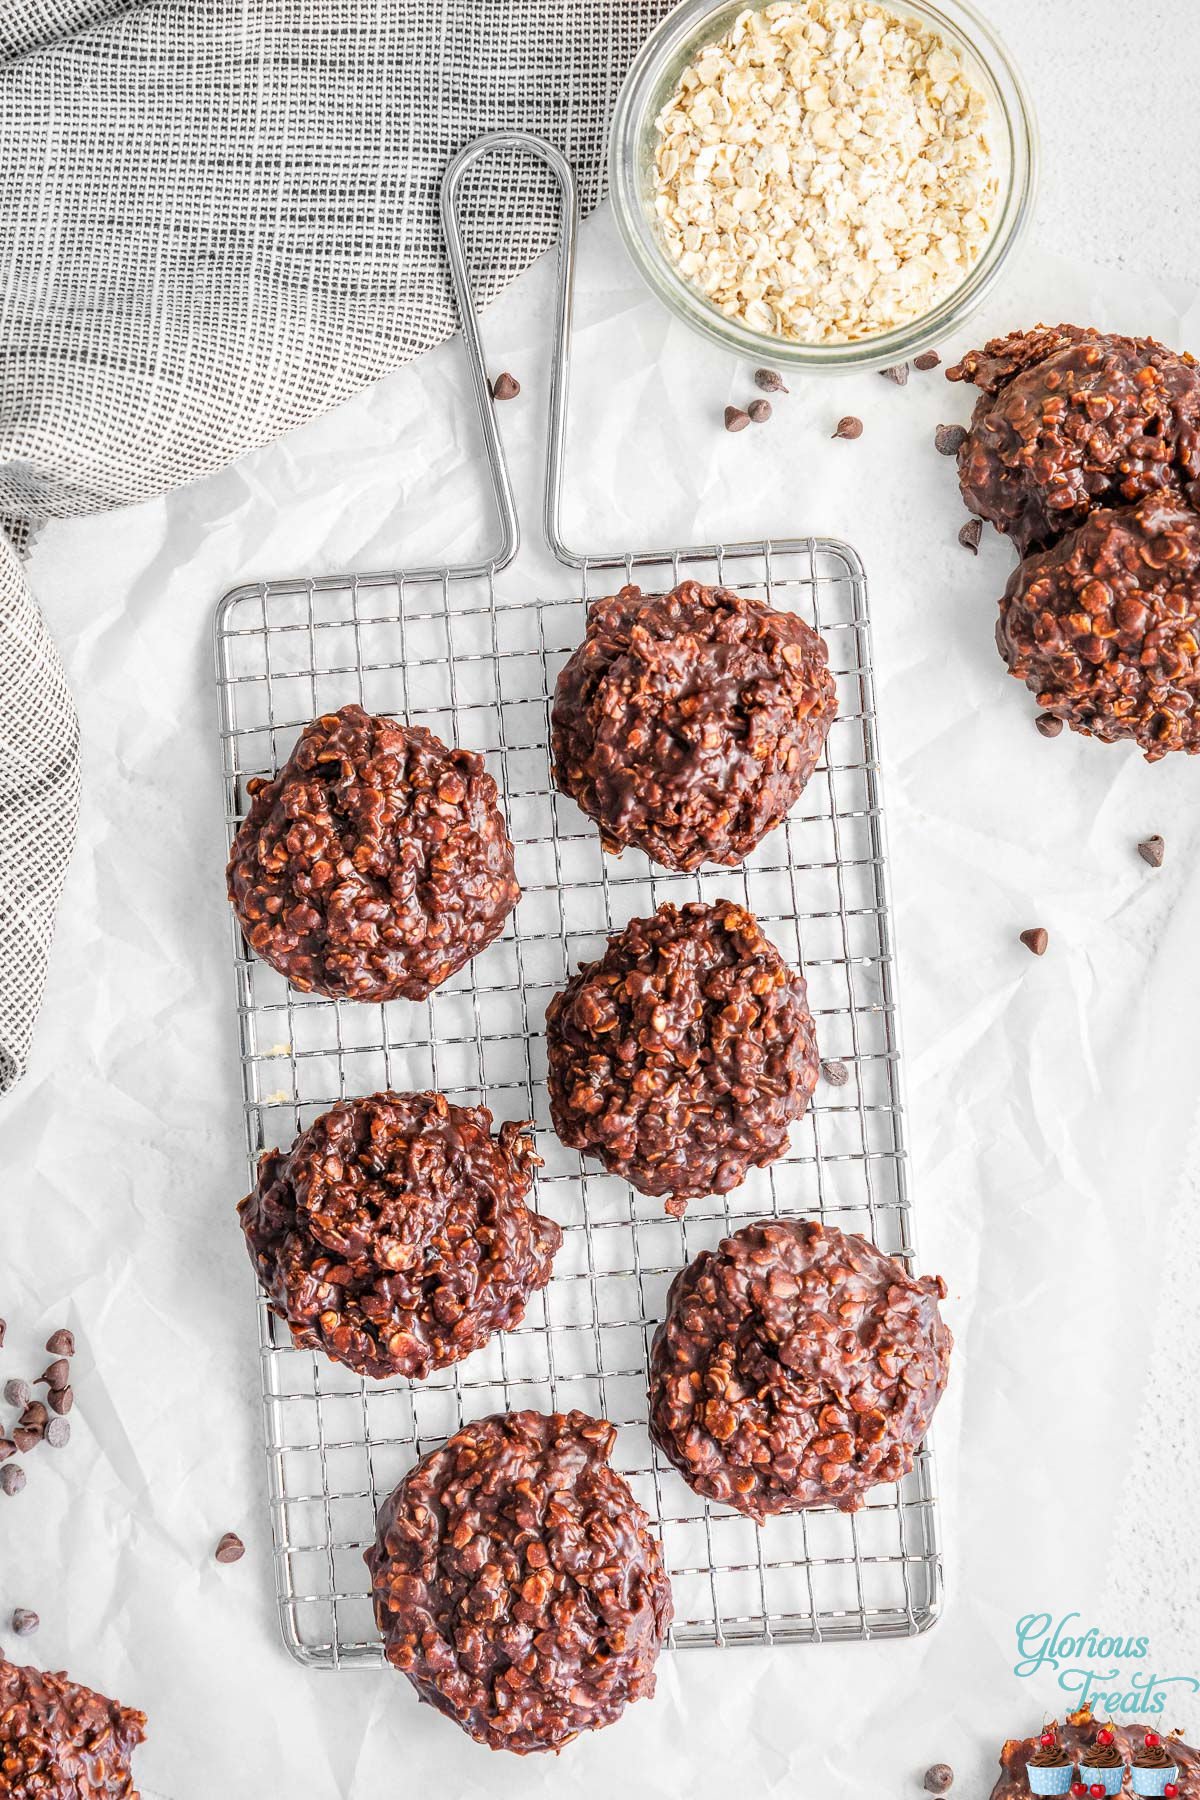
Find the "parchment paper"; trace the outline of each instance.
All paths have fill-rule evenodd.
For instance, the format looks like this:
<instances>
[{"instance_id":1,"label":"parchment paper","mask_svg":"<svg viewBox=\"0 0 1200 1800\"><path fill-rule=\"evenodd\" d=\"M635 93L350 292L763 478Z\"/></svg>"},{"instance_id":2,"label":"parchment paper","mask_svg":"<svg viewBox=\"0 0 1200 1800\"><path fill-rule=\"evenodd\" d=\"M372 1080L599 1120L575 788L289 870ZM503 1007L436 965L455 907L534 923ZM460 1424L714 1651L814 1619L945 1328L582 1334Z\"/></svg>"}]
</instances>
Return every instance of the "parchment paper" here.
<instances>
[{"instance_id":1,"label":"parchment paper","mask_svg":"<svg viewBox=\"0 0 1200 1800\"><path fill-rule=\"evenodd\" d=\"M84 817L32 1070L0 1114L0 1167L7 1214L1 1309L10 1322L3 1372L37 1373L47 1331L69 1323L80 1337L72 1445L31 1458L29 1489L0 1516L0 1608L36 1606L44 1625L21 1649L148 1710L143 1780L173 1800L528 1795L914 1795L929 1761L953 1762L965 1797L989 1791L999 1740L1056 1707L1053 1691L1013 1677L1013 1620L1027 1610L1115 1610L1109 1630L1156 1630L1162 1666L1197 1663L1191 1620L1162 1600L1185 1575L1178 1488L1160 1481L1163 1407L1200 1371L1190 1308L1165 1285L1172 1212L1186 1204L1200 982L1195 953L1199 767L1034 731L1034 702L1005 673L992 644L994 606L1012 559L990 534L976 559L961 548L953 465L932 449L934 424L966 416L968 396L932 372L899 389L875 376L794 383L769 426L728 436L723 406L753 397L749 370L694 342L639 290L604 216L584 231L570 472L572 538L590 547L814 530L850 539L871 576L918 1229L925 1267L946 1273L958 1353L937 1428L950 1590L944 1621L907 1645L689 1653L663 1660L658 1698L556 1760L508 1760L472 1747L389 1672L314 1676L287 1661L277 1635L261 1461L252 1280L232 1211L244 1181L209 633L216 598L245 577L429 561L480 547L480 469L461 348L446 346L334 414L201 484L130 513L57 527L36 550L32 569L81 704L85 762ZM1131 276L1094 276L1041 255L1029 258L970 336L1060 315L1200 347L1200 307ZM534 531L552 270L541 266L489 312L491 364L517 372L525 390L502 414L529 530ZM1123 1585L1113 1554L1149 1540L1158 1561ZM219 1568L210 1552L227 1528L249 1545L243 1563ZM1134 844L1152 830L1168 840L1165 866L1148 870ZM859 442L829 442L834 420L851 411L865 420ZM1032 959L1016 935L1035 923L1050 930L1048 955ZM1157 1328L1162 1379L1147 1375Z\"/></svg>"}]
</instances>

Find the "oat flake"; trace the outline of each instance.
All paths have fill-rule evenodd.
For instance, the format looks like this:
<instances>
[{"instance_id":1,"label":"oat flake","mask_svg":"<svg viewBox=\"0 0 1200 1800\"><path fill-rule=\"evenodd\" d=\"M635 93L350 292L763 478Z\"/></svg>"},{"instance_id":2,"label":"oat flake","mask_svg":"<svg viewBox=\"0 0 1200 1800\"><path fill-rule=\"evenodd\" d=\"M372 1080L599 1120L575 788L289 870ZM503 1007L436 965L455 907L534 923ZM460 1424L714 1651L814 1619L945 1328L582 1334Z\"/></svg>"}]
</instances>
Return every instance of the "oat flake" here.
<instances>
[{"instance_id":1,"label":"oat flake","mask_svg":"<svg viewBox=\"0 0 1200 1800\"><path fill-rule=\"evenodd\" d=\"M789 0L740 14L725 35L701 49L656 122L655 205L665 246L683 275L723 312L758 331L807 343L840 342L874 335L925 314L965 279L985 247L999 188L988 138L989 104L954 48L921 22L865 0Z\"/></svg>"}]
</instances>

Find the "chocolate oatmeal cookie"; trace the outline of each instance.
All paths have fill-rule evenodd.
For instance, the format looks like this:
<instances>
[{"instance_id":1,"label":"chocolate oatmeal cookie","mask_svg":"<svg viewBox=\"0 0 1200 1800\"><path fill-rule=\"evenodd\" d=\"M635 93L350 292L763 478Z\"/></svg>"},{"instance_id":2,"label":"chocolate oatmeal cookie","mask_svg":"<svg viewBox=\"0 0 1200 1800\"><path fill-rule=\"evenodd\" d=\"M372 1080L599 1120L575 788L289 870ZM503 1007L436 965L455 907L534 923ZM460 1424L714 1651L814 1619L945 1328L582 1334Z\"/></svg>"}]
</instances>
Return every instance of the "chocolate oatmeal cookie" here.
<instances>
[{"instance_id":1,"label":"chocolate oatmeal cookie","mask_svg":"<svg viewBox=\"0 0 1200 1800\"><path fill-rule=\"evenodd\" d=\"M1065 325L997 338L948 371L948 379L972 382L980 391L969 432L958 453L960 486L967 508L1013 538L1020 554L1046 547L1083 522L1090 510L1164 493L1200 502L1200 370L1191 356L1174 352L1151 339L1133 339Z\"/></svg>"},{"instance_id":2,"label":"chocolate oatmeal cookie","mask_svg":"<svg viewBox=\"0 0 1200 1800\"><path fill-rule=\"evenodd\" d=\"M1152 762L1175 750L1200 751L1200 516L1173 494L1148 497L1133 507L1097 510L1049 551L1026 559L1014 571L1000 605L996 642L1012 674L1024 681L1042 710L1103 741L1133 740Z\"/></svg>"},{"instance_id":3,"label":"chocolate oatmeal cookie","mask_svg":"<svg viewBox=\"0 0 1200 1800\"><path fill-rule=\"evenodd\" d=\"M72 1681L64 1672L50 1673L0 1660L0 1791L11 1800L138 1800L130 1768L132 1753L145 1738L146 1717Z\"/></svg>"},{"instance_id":4,"label":"chocolate oatmeal cookie","mask_svg":"<svg viewBox=\"0 0 1200 1800\"><path fill-rule=\"evenodd\" d=\"M269 1151L260 1160L257 1185L238 1207L252 1261L274 1312L287 1323L297 1347L318 1349L365 1376L421 1378L468 1355L494 1335L521 1322L529 1294L546 1285L562 1236L559 1226L525 1206L537 1162L528 1126L507 1121L493 1137L488 1109L455 1106L439 1093L385 1093L340 1104L314 1121L287 1152Z\"/></svg>"},{"instance_id":5,"label":"chocolate oatmeal cookie","mask_svg":"<svg viewBox=\"0 0 1200 1800\"><path fill-rule=\"evenodd\" d=\"M611 938L602 959L579 969L547 1010L548 1082L552 1123L563 1144L592 1156L647 1195L666 1196L668 1212L682 1214L689 1199L737 1187L751 1165L764 1166L786 1150L789 1123L803 1114L818 1078L819 1062L804 980L784 962L751 913L725 900L714 904L662 905L650 919L636 919Z\"/></svg>"},{"instance_id":6,"label":"chocolate oatmeal cookie","mask_svg":"<svg viewBox=\"0 0 1200 1800\"><path fill-rule=\"evenodd\" d=\"M234 841L227 872L229 897L251 948L298 989L358 1001L421 1000L494 940L519 897L512 851L495 784L477 753L447 747L434 734L349 705L308 725L277 777L248 783L253 803Z\"/></svg>"},{"instance_id":7,"label":"chocolate oatmeal cookie","mask_svg":"<svg viewBox=\"0 0 1200 1800\"><path fill-rule=\"evenodd\" d=\"M549 1416L524 1410L468 1423L406 1477L380 1510L376 1544L366 1554L378 1623L390 1663L408 1676L418 1693L481 1743L521 1754L560 1748L581 1732L611 1724L630 1702L654 1694L654 1667L672 1619L671 1595L658 1546L624 1478L609 1467L616 1428L577 1411Z\"/></svg>"},{"instance_id":8,"label":"chocolate oatmeal cookie","mask_svg":"<svg viewBox=\"0 0 1200 1800\"><path fill-rule=\"evenodd\" d=\"M827 1504L847 1512L860 1509L870 1488L906 1475L945 1386L952 1338L937 1309L946 1289L940 1278L917 1279L866 1240L811 1221L773 1220L749 1225L692 1261L671 1283L666 1316L652 1340L649 1425L654 1439L694 1492L762 1521L773 1515Z\"/></svg>"},{"instance_id":9,"label":"chocolate oatmeal cookie","mask_svg":"<svg viewBox=\"0 0 1200 1800\"><path fill-rule=\"evenodd\" d=\"M820 756L837 707L824 641L801 618L732 592L687 581L668 594L648 596L632 585L591 606L585 640L559 674L552 715L553 774L556 785L598 823L604 848L616 854L632 845L666 868L690 871L705 862L738 865L785 815L802 791Z\"/></svg>"}]
</instances>

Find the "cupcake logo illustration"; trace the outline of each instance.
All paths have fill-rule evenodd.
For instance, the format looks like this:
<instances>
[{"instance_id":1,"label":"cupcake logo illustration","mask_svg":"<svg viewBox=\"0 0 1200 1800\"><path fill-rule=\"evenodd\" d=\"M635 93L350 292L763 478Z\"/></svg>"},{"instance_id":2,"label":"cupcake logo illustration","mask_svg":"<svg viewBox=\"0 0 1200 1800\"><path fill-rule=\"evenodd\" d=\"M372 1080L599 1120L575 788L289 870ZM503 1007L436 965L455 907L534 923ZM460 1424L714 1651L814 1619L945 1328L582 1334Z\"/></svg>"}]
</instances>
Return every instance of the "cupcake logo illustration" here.
<instances>
[{"instance_id":1,"label":"cupcake logo illustration","mask_svg":"<svg viewBox=\"0 0 1200 1800\"><path fill-rule=\"evenodd\" d=\"M1059 1737L1057 1727L1053 1726L1043 1731L1027 1765L1028 1782L1031 1793L1038 1795L1061 1795L1069 1793L1073 1784L1074 1770L1073 1758Z\"/></svg>"},{"instance_id":2,"label":"cupcake logo illustration","mask_svg":"<svg viewBox=\"0 0 1200 1800\"><path fill-rule=\"evenodd\" d=\"M1165 1796L1167 1800L1173 1800L1179 1792L1180 1769L1173 1747L1180 1734L1176 1732L1166 1739L1153 1730L1148 1730L1140 1747L1134 1750L1131 1769L1133 1793L1143 1796Z\"/></svg>"},{"instance_id":3,"label":"cupcake logo illustration","mask_svg":"<svg viewBox=\"0 0 1200 1800\"><path fill-rule=\"evenodd\" d=\"M1199 1795L1200 1756L1184 1742L1178 1730L1167 1735L1148 1727L1129 1731L1110 1720L1097 1720L1088 1708L1067 1715L1061 1727L1057 1721L1044 1726L1040 1734L1022 1744L1007 1744L1002 1760L1008 1767L1010 1752L1019 1751L1030 1795L1071 1795L1073 1800L1103 1800L1104 1796L1134 1795L1160 1797L1164 1800L1186 1800Z\"/></svg>"},{"instance_id":4,"label":"cupcake logo illustration","mask_svg":"<svg viewBox=\"0 0 1200 1800\"><path fill-rule=\"evenodd\" d=\"M1091 1743L1083 1745L1079 1754L1080 1787L1091 1796L1118 1795L1123 1789L1126 1765L1125 1757L1118 1740L1116 1728L1111 1724L1099 1725Z\"/></svg>"}]
</instances>

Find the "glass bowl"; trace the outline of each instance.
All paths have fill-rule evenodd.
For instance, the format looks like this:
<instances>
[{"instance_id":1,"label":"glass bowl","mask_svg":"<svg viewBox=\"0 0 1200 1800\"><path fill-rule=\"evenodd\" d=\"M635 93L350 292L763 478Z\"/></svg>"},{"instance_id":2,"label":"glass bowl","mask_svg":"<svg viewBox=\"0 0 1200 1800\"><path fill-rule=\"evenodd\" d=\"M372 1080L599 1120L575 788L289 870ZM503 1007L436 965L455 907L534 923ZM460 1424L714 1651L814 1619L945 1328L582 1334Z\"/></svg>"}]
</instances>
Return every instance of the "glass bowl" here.
<instances>
[{"instance_id":1,"label":"glass bowl","mask_svg":"<svg viewBox=\"0 0 1200 1800\"><path fill-rule=\"evenodd\" d=\"M881 333L846 342L810 344L758 331L722 312L680 273L660 237L653 189L656 120L685 69L704 45L721 35L746 8L746 0L685 0L662 21L643 46L623 83L614 116L609 155L610 190L620 232L632 260L652 291L685 323L707 339L749 360L775 367L824 372L876 369L897 364L951 337L993 288L1023 235L1034 203L1038 155L1036 129L1027 90L1005 47L968 0L884 0L891 11L926 22L961 51L965 65L988 98L991 118L991 143L999 189L990 239L971 272L927 313Z\"/></svg>"}]
</instances>

